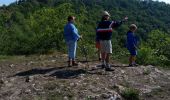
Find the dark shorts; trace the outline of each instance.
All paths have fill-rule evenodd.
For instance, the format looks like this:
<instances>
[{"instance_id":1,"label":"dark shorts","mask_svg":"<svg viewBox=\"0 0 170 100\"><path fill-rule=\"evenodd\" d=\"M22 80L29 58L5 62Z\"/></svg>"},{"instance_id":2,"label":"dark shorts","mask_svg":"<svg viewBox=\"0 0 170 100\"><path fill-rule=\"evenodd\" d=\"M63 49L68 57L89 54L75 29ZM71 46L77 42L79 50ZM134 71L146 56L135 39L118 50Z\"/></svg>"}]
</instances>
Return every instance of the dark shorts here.
<instances>
[{"instance_id":1,"label":"dark shorts","mask_svg":"<svg viewBox=\"0 0 170 100\"><path fill-rule=\"evenodd\" d=\"M137 55L137 50L133 49L128 49L130 53L130 55L135 56Z\"/></svg>"}]
</instances>

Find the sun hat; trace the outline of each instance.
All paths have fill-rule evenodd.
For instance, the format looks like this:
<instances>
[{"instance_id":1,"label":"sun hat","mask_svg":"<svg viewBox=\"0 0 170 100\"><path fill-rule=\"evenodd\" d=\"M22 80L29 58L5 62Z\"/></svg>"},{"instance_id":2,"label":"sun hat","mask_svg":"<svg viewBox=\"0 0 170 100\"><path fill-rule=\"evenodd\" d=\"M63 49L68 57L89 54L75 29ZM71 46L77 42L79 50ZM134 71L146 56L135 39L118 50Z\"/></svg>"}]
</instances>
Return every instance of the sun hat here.
<instances>
[{"instance_id":1,"label":"sun hat","mask_svg":"<svg viewBox=\"0 0 170 100\"><path fill-rule=\"evenodd\" d=\"M110 16L110 15L107 11L103 11L102 14L102 16Z\"/></svg>"}]
</instances>

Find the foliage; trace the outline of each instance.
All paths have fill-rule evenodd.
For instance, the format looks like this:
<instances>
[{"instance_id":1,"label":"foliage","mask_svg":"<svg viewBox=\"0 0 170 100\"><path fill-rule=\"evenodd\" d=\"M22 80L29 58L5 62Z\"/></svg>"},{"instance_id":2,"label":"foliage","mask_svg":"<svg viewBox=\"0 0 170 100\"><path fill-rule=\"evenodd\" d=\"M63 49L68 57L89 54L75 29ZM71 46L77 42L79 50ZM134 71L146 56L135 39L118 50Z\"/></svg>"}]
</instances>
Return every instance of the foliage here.
<instances>
[{"instance_id":1,"label":"foliage","mask_svg":"<svg viewBox=\"0 0 170 100\"><path fill-rule=\"evenodd\" d=\"M138 60L139 58L138 62L141 64L150 64L154 65L167 66L169 65L169 61L170 57L168 52L169 52L170 36L167 34L163 32L158 30L155 30L150 33L149 32L148 38L146 42L143 42L143 43L140 49L139 48Z\"/></svg>"},{"instance_id":2,"label":"foliage","mask_svg":"<svg viewBox=\"0 0 170 100\"><path fill-rule=\"evenodd\" d=\"M140 64L169 65L170 53L170 44L169 46L170 38L169 34L170 32L170 23L169 14L170 5L160 2L149 0L85 0L20 0L17 2L15 2L8 6L4 6L0 7L0 55L18 55L38 53L45 53L52 49L55 49L59 51L66 52L65 42L63 38L63 28L67 21L67 15L76 15L76 27L78 27L80 35L83 35L83 40L85 45L88 50L88 53L90 57L96 56L95 43L95 29L98 23L101 19L101 10L107 10L112 14L111 19L121 20L123 17L127 16L129 17L129 21L118 28L113 33L113 39L112 37L113 45L113 53L112 58L119 59L126 58L128 52L124 46L126 39L126 33L128 29L129 24L135 23L138 27L137 33L138 37L142 40L141 44L141 48L139 51L138 61ZM78 54L82 56L81 50L78 48ZM78 44L82 44L81 40Z\"/></svg>"}]
</instances>

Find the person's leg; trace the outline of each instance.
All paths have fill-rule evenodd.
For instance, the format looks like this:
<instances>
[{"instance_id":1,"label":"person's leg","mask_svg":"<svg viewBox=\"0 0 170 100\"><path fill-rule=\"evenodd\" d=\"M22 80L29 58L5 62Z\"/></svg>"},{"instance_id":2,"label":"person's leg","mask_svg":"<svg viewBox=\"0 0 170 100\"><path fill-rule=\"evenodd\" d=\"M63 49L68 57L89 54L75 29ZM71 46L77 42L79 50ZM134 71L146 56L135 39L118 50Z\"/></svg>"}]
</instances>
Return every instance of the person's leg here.
<instances>
[{"instance_id":1,"label":"person's leg","mask_svg":"<svg viewBox=\"0 0 170 100\"><path fill-rule=\"evenodd\" d=\"M112 44L110 39L108 42L107 40L106 47L106 53L107 51L106 58L106 66L105 70L108 71L113 71L115 70L111 68L110 61L110 54L112 54Z\"/></svg>"},{"instance_id":2,"label":"person's leg","mask_svg":"<svg viewBox=\"0 0 170 100\"><path fill-rule=\"evenodd\" d=\"M105 66L105 62L106 56L105 50L104 41L102 39L100 42L100 45L101 57L102 68L106 67Z\"/></svg>"},{"instance_id":3,"label":"person's leg","mask_svg":"<svg viewBox=\"0 0 170 100\"><path fill-rule=\"evenodd\" d=\"M114 71L114 68L111 68L110 61L110 53L108 53L106 57L106 66L105 70L108 71Z\"/></svg>"},{"instance_id":4,"label":"person's leg","mask_svg":"<svg viewBox=\"0 0 170 100\"><path fill-rule=\"evenodd\" d=\"M131 56L130 54L129 62L129 66L136 66L137 64L136 63L136 59L137 51L135 49L131 49L130 51L129 49Z\"/></svg>"},{"instance_id":5,"label":"person's leg","mask_svg":"<svg viewBox=\"0 0 170 100\"><path fill-rule=\"evenodd\" d=\"M71 52L72 64L73 66L77 66L78 65L75 61L76 54L77 46L77 42L71 41Z\"/></svg>"},{"instance_id":6,"label":"person's leg","mask_svg":"<svg viewBox=\"0 0 170 100\"><path fill-rule=\"evenodd\" d=\"M136 55L134 55L132 59L132 65L137 66L139 65L137 64L136 63Z\"/></svg>"},{"instance_id":7,"label":"person's leg","mask_svg":"<svg viewBox=\"0 0 170 100\"><path fill-rule=\"evenodd\" d=\"M72 51L71 48L71 42L69 41L67 42L68 54L68 67L71 67L72 66L72 62L71 51Z\"/></svg>"},{"instance_id":8,"label":"person's leg","mask_svg":"<svg viewBox=\"0 0 170 100\"><path fill-rule=\"evenodd\" d=\"M105 65L106 53L104 52L101 53L102 55L101 54L102 58L102 65L104 68Z\"/></svg>"},{"instance_id":9,"label":"person's leg","mask_svg":"<svg viewBox=\"0 0 170 100\"><path fill-rule=\"evenodd\" d=\"M100 42L98 40L96 43L97 52L98 56L98 60L101 61L101 52L100 47L101 49Z\"/></svg>"},{"instance_id":10,"label":"person's leg","mask_svg":"<svg viewBox=\"0 0 170 100\"><path fill-rule=\"evenodd\" d=\"M101 60L101 51L99 47L98 49L98 56L100 62Z\"/></svg>"},{"instance_id":11,"label":"person's leg","mask_svg":"<svg viewBox=\"0 0 170 100\"><path fill-rule=\"evenodd\" d=\"M132 54L131 56L130 54L129 61L129 66L132 66L133 58Z\"/></svg>"},{"instance_id":12,"label":"person's leg","mask_svg":"<svg viewBox=\"0 0 170 100\"><path fill-rule=\"evenodd\" d=\"M106 64L109 64L110 58L110 53L107 53L106 56Z\"/></svg>"},{"instance_id":13,"label":"person's leg","mask_svg":"<svg viewBox=\"0 0 170 100\"><path fill-rule=\"evenodd\" d=\"M110 67L110 63L109 65L110 59L110 54L112 54L112 45L111 40L108 40L105 47L106 47L106 53L107 51L106 58L106 63L107 67Z\"/></svg>"}]
</instances>

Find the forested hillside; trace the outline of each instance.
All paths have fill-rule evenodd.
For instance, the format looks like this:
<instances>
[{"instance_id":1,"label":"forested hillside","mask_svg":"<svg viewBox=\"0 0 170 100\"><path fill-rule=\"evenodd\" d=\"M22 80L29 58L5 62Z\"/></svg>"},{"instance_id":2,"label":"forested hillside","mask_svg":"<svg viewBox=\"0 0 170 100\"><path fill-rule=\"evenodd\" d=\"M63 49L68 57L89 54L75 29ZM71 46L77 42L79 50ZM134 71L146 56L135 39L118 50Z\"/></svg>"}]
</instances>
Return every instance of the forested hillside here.
<instances>
[{"instance_id":1,"label":"forested hillside","mask_svg":"<svg viewBox=\"0 0 170 100\"><path fill-rule=\"evenodd\" d=\"M124 45L126 40L126 33L128 30L128 26L133 23L137 24L138 28L137 35L140 40L140 46L138 58L138 63L143 64L151 64L155 65L166 66L170 65L170 28L170 5L166 4L162 2L158 2L150 0L20 0L8 6L4 6L0 7L0 55L18 55L40 53L45 53L51 50L56 50L64 52L66 51L65 43L63 37L63 28L67 21L67 16L72 15L76 16L76 25L83 36L83 40L78 43L81 44L85 44L88 50L88 54L94 55L95 50L95 29L97 24L101 19L101 11L106 10L112 14L111 19L116 20L121 20L126 16L130 17L129 18L128 22L124 24L113 32L113 59L121 59L127 56L128 53Z\"/></svg>"}]
</instances>

